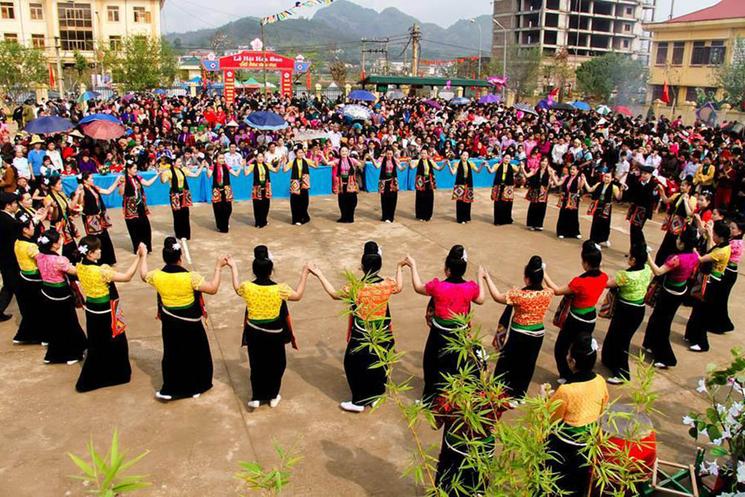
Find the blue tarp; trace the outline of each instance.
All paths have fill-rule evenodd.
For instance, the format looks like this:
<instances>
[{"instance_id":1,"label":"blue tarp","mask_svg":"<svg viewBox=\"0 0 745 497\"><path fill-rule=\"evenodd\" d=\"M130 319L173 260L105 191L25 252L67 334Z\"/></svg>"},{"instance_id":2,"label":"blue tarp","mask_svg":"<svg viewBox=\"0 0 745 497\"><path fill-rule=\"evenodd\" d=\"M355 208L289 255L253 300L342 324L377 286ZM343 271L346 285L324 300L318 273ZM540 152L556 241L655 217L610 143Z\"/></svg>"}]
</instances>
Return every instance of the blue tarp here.
<instances>
[{"instance_id":1,"label":"blue tarp","mask_svg":"<svg viewBox=\"0 0 745 497\"><path fill-rule=\"evenodd\" d=\"M331 167L320 166L316 169L311 168L311 189L310 194L314 196L331 194ZM198 177L188 179L192 196L194 202L210 202L212 181L204 172ZM147 203L151 206L170 204L169 193L170 183L163 183L158 180L152 186L146 188ZM278 172L271 175L273 197L278 198L289 198L290 172ZM231 176L231 184L236 201L251 199L252 177L241 176L237 177ZM411 191L415 189L415 170L408 168L398 173L400 190ZM369 191L376 191L380 172L370 162L365 165L366 183ZM446 166L442 171L434 171L438 188L444 189L453 188L454 178ZM474 187L491 187L494 177L484 168L480 173L473 175ZM94 181L97 186L107 188L114 182L119 174L108 174L106 175L94 175ZM116 191L103 198L107 208L121 207L122 203L121 195ZM78 186L76 176L63 177L64 191L70 196ZM142 179L149 179L156 175L153 171L141 172ZM475 159L471 161L478 166L484 161ZM498 161L492 159L490 166Z\"/></svg>"}]
</instances>

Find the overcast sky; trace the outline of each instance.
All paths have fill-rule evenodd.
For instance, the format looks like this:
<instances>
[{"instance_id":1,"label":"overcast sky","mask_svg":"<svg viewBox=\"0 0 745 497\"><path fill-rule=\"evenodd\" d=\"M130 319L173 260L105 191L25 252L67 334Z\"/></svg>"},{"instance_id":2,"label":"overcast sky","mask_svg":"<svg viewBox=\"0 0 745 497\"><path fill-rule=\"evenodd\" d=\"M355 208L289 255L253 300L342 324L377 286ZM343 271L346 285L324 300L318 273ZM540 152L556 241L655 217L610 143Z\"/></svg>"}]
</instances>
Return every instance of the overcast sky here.
<instances>
[{"instance_id":1,"label":"overcast sky","mask_svg":"<svg viewBox=\"0 0 745 497\"><path fill-rule=\"evenodd\" d=\"M163 11L163 29L167 32L174 32L217 27L232 20L247 16L266 16L294 5L294 0L167 0ZM356 3L379 11L392 6L425 22L434 22L446 28L459 19L472 17L490 13L492 4L491 0L470 0L458 2L451 0L350 0ZM718 3L718 0L657 0L657 20L663 20L669 17L671 2L675 2L675 15L677 16ZM304 10L302 15L310 17L317 8Z\"/></svg>"}]
</instances>

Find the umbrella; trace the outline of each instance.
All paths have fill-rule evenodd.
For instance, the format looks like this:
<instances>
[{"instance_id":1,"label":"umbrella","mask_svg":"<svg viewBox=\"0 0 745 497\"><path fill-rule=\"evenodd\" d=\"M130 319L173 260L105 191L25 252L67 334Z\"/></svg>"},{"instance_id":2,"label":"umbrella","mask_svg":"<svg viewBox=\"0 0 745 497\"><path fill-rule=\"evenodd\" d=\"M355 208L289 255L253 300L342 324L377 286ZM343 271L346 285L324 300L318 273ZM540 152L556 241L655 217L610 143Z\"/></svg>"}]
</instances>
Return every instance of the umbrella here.
<instances>
[{"instance_id":1,"label":"umbrella","mask_svg":"<svg viewBox=\"0 0 745 497\"><path fill-rule=\"evenodd\" d=\"M325 139L329 139L331 133L321 130L304 130L295 132L294 139L298 141L308 141Z\"/></svg>"},{"instance_id":2,"label":"umbrella","mask_svg":"<svg viewBox=\"0 0 745 497\"><path fill-rule=\"evenodd\" d=\"M606 105L601 105L596 108L596 112L601 115L606 115L610 113L611 111L611 109Z\"/></svg>"},{"instance_id":3,"label":"umbrella","mask_svg":"<svg viewBox=\"0 0 745 497\"><path fill-rule=\"evenodd\" d=\"M405 98L405 97L404 93L400 90L391 90L386 93L386 98L390 100L396 100Z\"/></svg>"},{"instance_id":4,"label":"umbrella","mask_svg":"<svg viewBox=\"0 0 745 497\"><path fill-rule=\"evenodd\" d=\"M239 127L238 123L234 120L230 120L226 125L226 127Z\"/></svg>"},{"instance_id":5,"label":"umbrella","mask_svg":"<svg viewBox=\"0 0 745 497\"><path fill-rule=\"evenodd\" d=\"M288 123L279 115L273 112L267 111L258 111L250 114L246 119L246 123L252 128L265 131L272 131L284 129L288 126Z\"/></svg>"},{"instance_id":6,"label":"umbrella","mask_svg":"<svg viewBox=\"0 0 745 497\"><path fill-rule=\"evenodd\" d=\"M613 111L617 113L622 114L629 117L633 117L633 113L628 107L624 106L617 106L613 108Z\"/></svg>"},{"instance_id":7,"label":"umbrella","mask_svg":"<svg viewBox=\"0 0 745 497\"><path fill-rule=\"evenodd\" d=\"M571 111L575 110L575 107L567 103L558 102L554 102L556 103L552 104L551 108L555 110L564 110Z\"/></svg>"},{"instance_id":8,"label":"umbrella","mask_svg":"<svg viewBox=\"0 0 745 497\"><path fill-rule=\"evenodd\" d=\"M591 106L585 102L581 101L573 101L571 105L576 109L582 111L589 111L591 110Z\"/></svg>"},{"instance_id":9,"label":"umbrella","mask_svg":"<svg viewBox=\"0 0 745 497\"><path fill-rule=\"evenodd\" d=\"M467 105L470 103L470 99L469 99L465 97L457 97L448 102L452 105L460 106L461 105Z\"/></svg>"},{"instance_id":10,"label":"umbrella","mask_svg":"<svg viewBox=\"0 0 745 497\"><path fill-rule=\"evenodd\" d=\"M542 110L547 110L551 108L551 106L548 100L546 99L542 99L537 103L536 107Z\"/></svg>"},{"instance_id":11,"label":"umbrella","mask_svg":"<svg viewBox=\"0 0 745 497\"><path fill-rule=\"evenodd\" d=\"M163 95L167 93L165 89L157 89L153 91L153 93L159 95Z\"/></svg>"},{"instance_id":12,"label":"umbrella","mask_svg":"<svg viewBox=\"0 0 745 497\"><path fill-rule=\"evenodd\" d=\"M439 92L438 97L443 100L448 101L452 100L455 96L455 93L451 91L443 91Z\"/></svg>"},{"instance_id":13,"label":"umbrella","mask_svg":"<svg viewBox=\"0 0 745 497\"><path fill-rule=\"evenodd\" d=\"M357 100L362 101L373 102L377 100L376 96L370 92L366 90L353 90L348 96L348 100Z\"/></svg>"},{"instance_id":14,"label":"umbrella","mask_svg":"<svg viewBox=\"0 0 745 497\"><path fill-rule=\"evenodd\" d=\"M28 123L24 129L29 133L36 134L48 134L67 131L73 128L74 126L70 120L56 116L45 116L33 120Z\"/></svg>"},{"instance_id":15,"label":"umbrella","mask_svg":"<svg viewBox=\"0 0 745 497\"><path fill-rule=\"evenodd\" d=\"M122 125L121 121L116 117L110 114L98 113L96 114L92 114L85 117L79 121L79 124L82 125L90 123L96 121L106 121Z\"/></svg>"},{"instance_id":16,"label":"umbrella","mask_svg":"<svg viewBox=\"0 0 745 497\"><path fill-rule=\"evenodd\" d=\"M86 101L99 98L101 94L95 91L87 91L80 95L80 96L78 100L82 102L82 101Z\"/></svg>"},{"instance_id":17,"label":"umbrella","mask_svg":"<svg viewBox=\"0 0 745 497\"><path fill-rule=\"evenodd\" d=\"M482 104L498 104L501 100L501 96L499 95L492 94L488 94L483 96L479 99L479 103Z\"/></svg>"},{"instance_id":18,"label":"umbrella","mask_svg":"<svg viewBox=\"0 0 745 497\"><path fill-rule=\"evenodd\" d=\"M534 108L530 105L521 103L518 103L513 106L513 108L523 112L526 113L534 115L538 115Z\"/></svg>"},{"instance_id":19,"label":"umbrella","mask_svg":"<svg viewBox=\"0 0 745 497\"><path fill-rule=\"evenodd\" d=\"M366 120L370 119L372 113L369 108L359 105L347 105L342 109L342 114L346 117L352 120Z\"/></svg>"},{"instance_id":20,"label":"umbrella","mask_svg":"<svg viewBox=\"0 0 745 497\"><path fill-rule=\"evenodd\" d=\"M427 99L429 100L425 100L424 103L431 107L432 107L439 110L443 108L442 104L441 104L435 100L431 99Z\"/></svg>"},{"instance_id":21,"label":"umbrella","mask_svg":"<svg viewBox=\"0 0 745 497\"><path fill-rule=\"evenodd\" d=\"M80 127L85 135L98 140L111 140L119 138L125 134L125 128L120 124L104 120L94 121L87 124L84 124Z\"/></svg>"}]
</instances>

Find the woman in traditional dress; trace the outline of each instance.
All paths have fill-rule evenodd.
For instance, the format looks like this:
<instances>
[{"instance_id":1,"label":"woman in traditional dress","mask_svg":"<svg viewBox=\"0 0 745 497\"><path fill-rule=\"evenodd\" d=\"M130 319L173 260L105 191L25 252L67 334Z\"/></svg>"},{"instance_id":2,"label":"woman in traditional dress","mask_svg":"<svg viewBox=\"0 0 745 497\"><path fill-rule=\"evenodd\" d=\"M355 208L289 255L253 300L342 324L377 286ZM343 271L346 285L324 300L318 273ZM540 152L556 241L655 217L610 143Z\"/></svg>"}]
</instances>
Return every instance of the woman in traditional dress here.
<instances>
[{"instance_id":1,"label":"woman in traditional dress","mask_svg":"<svg viewBox=\"0 0 745 497\"><path fill-rule=\"evenodd\" d=\"M42 312L41 285L42 281L36 261L39 251L35 237L36 227L41 224L31 216L25 213L17 218L20 224L20 231L19 236L14 245L14 251L20 272L20 277L15 295L17 300L21 318L17 332L13 339L13 343L19 345L47 343L49 330L43 328Z\"/></svg>"},{"instance_id":2,"label":"woman in traditional dress","mask_svg":"<svg viewBox=\"0 0 745 497\"><path fill-rule=\"evenodd\" d=\"M400 164L394 156L394 150L389 146L385 151L384 155L377 160L373 160L374 166L380 170L378 189L380 196L382 216L381 221L388 223L394 222L399 190L398 171L405 170L406 165Z\"/></svg>"},{"instance_id":3,"label":"woman in traditional dress","mask_svg":"<svg viewBox=\"0 0 745 497\"><path fill-rule=\"evenodd\" d=\"M593 186L585 185L585 189L591 194L592 201L588 210L588 215L592 215L592 221L590 235L590 240L598 244L610 247L610 237L612 213L613 201L621 201L623 194L623 190L613 183L613 177L610 172L603 173L601 181L594 184Z\"/></svg>"},{"instance_id":4,"label":"woman in traditional dress","mask_svg":"<svg viewBox=\"0 0 745 497\"><path fill-rule=\"evenodd\" d=\"M192 205L192 196L187 178L200 176L205 165L205 161L201 162L196 172L192 172L189 168L185 168L181 158L163 160L166 166L159 174L161 183L170 183L169 195L173 219L174 234L178 240L190 240L191 231L190 222L190 208Z\"/></svg>"},{"instance_id":5,"label":"woman in traditional dress","mask_svg":"<svg viewBox=\"0 0 745 497\"><path fill-rule=\"evenodd\" d=\"M610 289L616 288L618 292L612 319L603 344L601 360L604 365L609 368L613 375L606 380L611 384L620 384L630 379L629 356L629 350L632 338L644 320L645 310L645 299L648 288L654 276L651 267L647 264L648 258L647 246L642 245L633 245L627 258L628 268L617 272L614 279L609 280L606 286Z\"/></svg>"},{"instance_id":6,"label":"woman in traditional dress","mask_svg":"<svg viewBox=\"0 0 745 497\"><path fill-rule=\"evenodd\" d=\"M298 147L295 152L295 159L285 165L284 172L291 171L290 186L290 204L292 217L291 222L294 225L299 226L310 222L310 217L308 212L309 204L309 192L311 187L310 176L310 168L317 168L317 164L309 159L305 158L305 152L302 147Z\"/></svg>"},{"instance_id":7,"label":"woman in traditional dress","mask_svg":"<svg viewBox=\"0 0 745 497\"><path fill-rule=\"evenodd\" d=\"M584 175L580 175L578 167L574 164L569 167L569 174L560 179L555 180L560 189L561 193L558 206L560 209L556 227L556 232L559 239L563 239L567 237L581 239L579 217L579 210L581 195L583 189L586 182Z\"/></svg>"},{"instance_id":8,"label":"woman in traditional dress","mask_svg":"<svg viewBox=\"0 0 745 497\"><path fill-rule=\"evenodd\" d=\"M442 170L444 166L440 166L435 162L429 158L429 149L425 146L420 152L419 159L411 163L410 168L416 171L415 184L415 215L417 220L424 221L430 221L433 215L434 203L434 193L436 189L436 181L434 171L438 171Z\"/></svg>"},{"instance_id":9,"label":"woman in traditional dress","mask_svg":"<svg viewBox=\"0 0 745 497\"><path fill-rule=\"evenodd\" d=\"M509 391L511 397L519 401L525 396L533 376L545 333L544 318L554 294L552 290L544 287L544 265L540 256L533 256L524 269L524 288L511 290L505 293L500 293L489 274L484 272L485 281L493 299L497 302L509 306L503 329L502 319L494 343L499 351L499 358L494 373ZM511 322L509 318L510 310L513 314Z\"/></svg>"},{"instance_id":10,"label":"woman in traditional dress","mask_svg":"<svg viewBox=\"0 0 745 497\"><path fill-rule=\"evenodd\" d=\"M76 240L79 236L79 231L72 218L80 211L80 206L67 197L63 190L63 185L61 176L52 176L49 181L49 194L44 201L44 206L47 210L49 223L50 227L55 228L56 232L62 236L62 253L69 261L75 261L78 256L77 251L77 244Z\"/></svg>"},{"instance_id":11,"label":"woman in traditional dress","mask_svg":"<svg viewBox=\"0 0 745 497\"><path fill-rule=\"evenodd\" d=\"M602 377L593 371L597 358L597 342L588 335L575 337L568 351L567 362L571 371L567 382L553 392L545 384L542 388L545 396L549 397L548 404L557 406L552 413L553 420L559 423L556 430L550 435L547 441L548 452L553 456L546 464L557 477L556 485L565 497L583 497L587 495L591 480L591 469L587 462L586 449L587 437L602 415L609 400L609 395L606 384Z\"/></svg>"},{"instance_id":12,"label":"woman in traditional dress","mask_svg":"<svg viewBox=\"0 0 745 497\"><path fill-rule=\"evenodd\" d=\"M202 297L203 293L211 295L217 294L220 284L221 269L226 265L226 257L217 257L213 278L209 282L198 273L188 271L182 264L182 248L180 242L174 237L165 238L162 255L166 266L159 270L148 271L147 258L143 259L140 268L141 279L155 288L158 294L158 316L162 323L163 345L163 357L162 361L163 385L155 395L159 400L171 400L180 398L197 397L212 387L213 364L208 340L203 323L205 312Z\"/></svg>"},{"instance_id":13,"label":"woman in traditional dress","mask_svg":"<svg viewBox=\"0 0 745 497\"><path fill-rule=\"evenodd\" d=\"M537 169L529 171L522 167L522 173L527 178L528 190L526 198L530 203L528 210L526 223L529 229L533 231L542 231L546 214L547 204L552 177L548 157L544 157L540 160L540 164Z\"/></svg>"},{"instance_id":14,"label":"woman in traditional dress","mask_svg":"<svg viewBox=\"0 0 745 497\"><path fill-rule=\"evenodd\" d=\"M456 222L463 224L471 222L471 205L474 199L473 174L480 172L483 164L477 168L474 163L469 160L469 155L467 151L463 151L460 156L460 160L456 162L453 161L449 162L449 168L451 172L455 177L452 199L456 201Z\"/></svg>"},{"instance_id":15,"label":"woman in traditional dress","mask_svg":"<svg viewBox=\"0 0 745 497\"><path fill-rule=\"evenodd\" d=\"M494 225L505 225L513 223L512 212L514 197L515 176L520 170L519 166L512 163L512 158L509 154L505 154L499 164L493 167L487 166L488 171L495 175L491 194L491 198L494 204Z\"/></svg>"},{"instance_id":16,"label":"woman in traditional dress","mask_svg":"<svg viewBox=\"0 0 745 497\"><path fill-rule=\"evenodd\" d=\"M729 225L731 234L729 243L731 250L730 258L724 275L722 279L721 309L722 313L711 328L713 332L727 333L733 331L735 328L730 318L728 305L732 290L737 280L738 271L738 267L742 257L743 249L743 233L745 230L745 219L740 217L735 220L729 221Z\"/></svg>"},{"instance_id":17,"label":"woman in traditional dress","mask_svg":"<svg viewBox=\"0 0 745 497\"><path fill-rule=\"evenodd\" d=\"M144 243L148 249L148 253L152 252L152 232L150 223L148 218L149 212L144 188L150 186L158 179L157 174L149 180L142 179L138 174L136 162L130 161L125 164L125 175L120 177L118 181L119 192L123 199L123 212L127 228L133 247L133 253L137 251L140 243Z\"/></svg>"},{"instance_id":18,"label":"woman in traditional dress","mask_svg":"<svg viewBox=\"0 0 745 497\"><path fill-rule=\"evenodd\" d=\"M339 158L330 161L329 164L332 168L332 190L337 196L340 213L340 218L336 221L339 223L354 223L354 218L355 210L357 206L359 187L357 183L357 170L362 166L361 162L349 156L349 150L346 146L342 146L339 152Z\"/></svg>"},{"instance_id":19,"label":"woman in traditional dress","mask_svg":"<svg viewBox=\"0 0 745 497\"><path fill-rule=\"evenodd\" d=\"M454 374L458 372L458 354L447 350L449 338L455 337L469 328L469 323L463 323L464 318L470 313L472 302L480 306L486 298L481 270L477 281L466 281L463 277L466 273L468 256L465 247L456 244L451 249L445 261L444 271L446 279L442 281L436 278L425 284L421 280L415 260L408 255L404 263L411 268L413 289L419 294L431 297L430 307L432 316L429 335L425 348L423 361L424 377L424 387L422 398L425 403L431 404L442 390L443 377L447 374Z\"/></svg>"},{"instance_id":20,"label":"woman in traditional dress","mask_svg":"<svg viewBox=\"0 0 745 497\"><path fill-rule=\"evenodd\" d=\"M228 258L234 290L247 303L244 319L242 345L247 347L252 391L252 396L247 406L251 408L258 408L262 402L266 402L274 409L281 401L280 388L287 361L285 347L289 342L297 350L288 308L286 301L300 301L304 293L309 272L307 266L303 268L296 290L283 283L275 283L271 278L274 266L269 250L266 246L260 245L254 248L254 260L251 267L256 278L252 281L240 282L236 263L232 258Z\"/></svg>"},{"instance_id":21,"label":"woman in traditional dress","mask_svg":"<svg viewBox=\"0 0 745 497\"><path fill-rule=\"evenodd\" d=\"M88 338L88 352L75 388L79 392L85 392L105 387L128 383L131 377L131 367L129 362L127 338L119 307L119 297L115 282L128 282L132 280L140 263L147 256L147 249L143 243L138 248L137 256L124 273L114 271L111 266L102 262L102 244L100 238L89 234L80 241L79 250L82 255L82 261L76 265L77 274L85 300L86 330Z\"/></svg>"},{"instance_id":22,"label":"woman in traditional dress","mask_svg":"<svg viewBox=\"0 0 745 497\"><path fill-rule=\"evenodd\" d=\"M723 292L725 288L722 281L731 255L731 248L729 241L731 233L728 224L723 221L717 221L712 225L707 225L706 237L708 253L700 258L700 264L709 264L711 268L708 275L703 275L705 282L702 289L702 297L694 301L693 308L686 326L685 337L690 343L689 350L696 352L705 352L709 350L708 331L715 330L714 326L720 318L719 314L722 312L722 304Z\"/></svg>"},{"instance_id":23,"label":"woman in traditional dress","mask_svg":"<svg viewBox=\"0 0 745 497\"><path fill-rule=\"evenodd\" d=\"M268 216L272 194L271 177L271 173L275 173L279 171L279 166L274 166L266 162L264 153L261 150L256 156L247 163L245 170L247 176L253 174L252 183L252 195L253 209L255 221L255 227L262 228L268 225Z\"/></svg>"},{"instance_id":24,"label":"woman in traditional dress","mask_svg":"<svg viewBox=\"0 0 745 497\"><path fill-rule=\"evenodd\" d=\"M75 297L67 277L76 275L76 269L64 255L58 255L63 245L63 240L60 234L54 229L49 229L39 237L38 242L40 252L36 257L36 261L42 281L41 296L41 325L44 333L48 334L48 347L44 360L45 364L60 363L74 364L82 359L86 346L86 337L79 323L76 311Z\"/></svg>"},{"instance_id":25,"label":"woman in traditional dress","mask_svg":"<svg viewBox=\"0 0 745 497\"><path fill-rule=\"evenodd\" d=\"M41 208L37 209L34 205L33 197L28 193L23 193L19 195L18 200L19 209L16 213L16 218L19 219L25 215L30 219L34 219L34 232L31 240L35 243L38 236L40 236L44 229L43 220L47 218L46 209Z\"/></svg>"},{"instance_id":26,"label":"woman in traditional dress","mask_svg":"<svg viewBox=\"0 0 745 497\"><path fill-rule=\"evenodd\" d=\"M242 170L238 169L234 170L226 163L224 153L218 154L213 167L207 170L207 176L212 179L212 206L217 230L222 233L229 233L230 218L232 214L233 191L231 185L230 175L239 176Z\"/></svg>"},{"instance_id":27,"label":"woman in traditional dress","mask_svg":"<svg viewBox=\"0 0 745 497\"><path fill-rule=\"evenodd\" d=\"M668 257L662 267L658 267L653 261L649 261L655 276L661 277L659 293L656 299L653 310L648 322L643 343L643 348L652 355L655 367L663 369L677 365L677 360L670 343L671 326L676 313L688 292L688 283L697 268L699 261L699 256L695 249L698 243L698 233L695 227L690 226L682 232L677 241L677 253Z\"/></svg>"},{"instance_id":28,"label":"woman in traditional dress","mask_svg":"<svg viewBox=\"0 0 745 497\"><path fill-rule=\"evenodd\" d=\"M565 321L561 324L559 334L556 339L554 355L560 377L558 383L564 383L569 378L571 371L567 362L567 353L573 341L579 336L591 336L594 330L597 317L596 306L599 299L605 290L608 279L607 274L601 271L602 255L598 245L588 240L584 242L581 254L583 273L571 280L569 284L563 287L556 285L547 274L544 274L546 285L554 291L556 295L566 296L566 300L562 301L562 306L567 309Z\"/></svg>"},{"instance_id":29,"label":"woman in traditional dress","mask_svg":"<svg viewBox=\"0 0 745 497\"><path fill-rule=\"evenodd\" d=\"M659 266L664 265L668 257L676 252L676 245L679 236L690 223L695 212L698 204L696 197L691 195L692 184L690 179L684 179L680 185L680 192L670 197L666 195L664 188L659 188L659 193L661 201L666 204L668 213L665 221L662 226L662 230L665 231L665 236L657 252L655 259L655 264Z\"/></svg>"},{"instance_id":30,"label":"woman in traditional dress","mask_svg":"<svg viewBox=\"0 0 745 497\"><path fill-rule=\"evenodd\" d=\"M85 172L81 174L80 184L73 201L82 207L82 212L86 234L90 236L97 236L101 242L101 264L116 265L115 251L108 230L112 225L101 195L111 194L118 186L116 180L107 190L95 186L93 173Z\"/></svg>"},{"instance_id":31,"label":"woman in traditional dress","mask_svg":"<svg viewBox=\"0 0 745 497\"><path fill-rule=\"evenodd\" d=\"M373 405L376 400L385 393L387 380L385 368L372 367L380 361L380 357L367 346L373 340L371 330L374 334L375 344L390 350L394 345L394 338L391 331L391 318L389 302L392 295L400 293L403 287L402 262L397 265L396 278L384 278L379 275L382 265L382 252L377 243L368 240L365 244L361 262L362 278L360 287L356 289L354 295L350 294L349 288L337 291L317 267L311 266L310 271L318 277L325 291L335 300L353 299L347 335L347 345L344 358L344 368L352 396L351 400L340 404L341 409L350 412L363 412L365 407Z\"/></svg>"}]
</instances>

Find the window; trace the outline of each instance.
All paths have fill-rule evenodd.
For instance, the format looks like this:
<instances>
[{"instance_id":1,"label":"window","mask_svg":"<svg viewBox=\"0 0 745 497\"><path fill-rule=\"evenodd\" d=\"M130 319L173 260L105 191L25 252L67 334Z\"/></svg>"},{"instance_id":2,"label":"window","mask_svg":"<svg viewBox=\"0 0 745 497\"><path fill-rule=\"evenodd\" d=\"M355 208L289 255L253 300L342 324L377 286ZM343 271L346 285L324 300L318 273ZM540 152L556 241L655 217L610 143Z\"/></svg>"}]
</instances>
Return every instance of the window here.
<instances>
[{"instance_id":1,"label":"window","mask_svg":"<svg viewBox=\"0 0 745 497\"><path fill-rule=\"evenodd\" d=\"M709 61L710 48L706 46L706 42L699 41L698 42L694 42L691 60L691 65L705 65Z\"/></svg>"},{"instance_id":2,"label":"window","mask_svg":"<svg viewBox=\"0 0 745 497\"><path fill-rule=\"evenodd\" d=\"M629 46L630 44L628 39L624 39L626 40L623 40L623 48L629 48Z\"/></svg>"},{"instance_id":3,"label":"window","mask_svg":"<svg viewBox=\"0 0 745 497\"><path fill-rule=\"evenodd\" d=\"M109 41L110 48L113 50L120 50L122 47L122 37L120 36L110 36Z\"/></svg>"},{"instance_id":4,"label":"window","mask_svg":"<svg viewBox=\"0 0 745 497\"><path fill-rule=\"evenodd\" d=\"M41 3L30 3L30 16L31 20L43 20L44 16L43 15L43 7Z\"/></svg>"},{"instance_id":5,"label":"window","mask_svg":"<svg viewBox=\"0 0 745 497\"><path fill-rule=\"evenodd\" d=\"M8 42L18 43L18 35L14 33L5 33L4 35L4 39L7 43Z\"/></svg>"},{"instance_id":6,"label":"window","mask_svg":"<svg viewBox=\"0 0 745 497\"><path fill-rule=\"evenodd\" d=\"M630 32L631 30L631 24L625 23L624 23L623 27L623 31L626 32Z\"/></svg>"},{"instance_id":7,"label":"window","mask_svg":"<svg viewBox=\"0 0 745 497\"><path fill-rule=\"evenodd\" d=\"M691 61L691 65L720 65L724 63L726 48L723 40L717 40L708 43L701 41L694 42L693 51Z\"/></svg>"},{"instance_id":8,"label":"window","mask_svg":"<svg viewBox=\"0 0 745 497\"><path fill-rule=\"evenodd\" d=\"M134 15L134 23L151 23L151 15L150 11L148 11L143 7L133 7Z\"/></svg>"},{"instance_id":9,"label":"window","mask_svg":"<svg viewBox=\"0 0 745 497\"><path fill-rule=\"evenodd\" d=\"M107 6L107 18L109 22L118 22L120 21L119 12L119 7L117 6Z\"/></svg>"},{"instance_id":10,"label":"window","mask_svg":"<svg viewBox=\"0 0 745 497\"><path fill-rule=\"evenodd\" d=\"M71 51L75 50L88 51L93 51L93 36L91 4L72 3L68 4L59 3L58 6L60 37L61 45L62 50Z\"/></svg>"},{"instance_id":11,"label":"window","mask_svg":"<svg viewBox=\"0 0 745 497\"><path fill-rule=\"evenodd\" d=\"M724 45L724 41L720 40L716 41L712 41L711 46L709 62L710 65L722 65L724 62L726 49Z\"/></svg>"},{"instance_id":12,"label":"window","mask_svg":"<svg viewBox=\"0 0 745 497\"><path fill-rule=\"evenodd\" d=\"M657 48L656 61L655 61L656 65L665 65L667 61L668 49L668 42L662 42L658 44Z\"/></svg>"},{"instance_id":13,"label":"window","mask_svg":"<svg viewBox=\"0 0 745 497\"><path fill-rule=\"evenodd\" d=\"M3 19L15 19L15 13L14 6L13 2L0 2L0 14Z\"/></svg>"},{"instance_id":14,"label":"window","mask_svg":"<svg viewBox=\"0 0 745 497\"><path fill-rule=\"evenodd\" d=\"M45 39L44 35L40 34L33 34L31 35L32 47L34 48L41 49L45 48Z\"/></svg>"},{"instance_id":15,"label":"window","mask_svg":"<svg viewBox=\"0 0 745 497\"><path fill-rule=\"evenodd\" d=\"M682 65L683 61L685 45L685 42L674 42L673 46L672 59L672 65L678 66Z\"/></svg>"},{"instance_id":16,"label":"window","mask_svg":"<svg viewBox=\"0 0 745 497\"><path fill-rule=\"evenodd\" d=\"M633 10L632 7L626 7L625 11L626 15L631 15L633 14Z\"/></svg>"}]
</instances>

